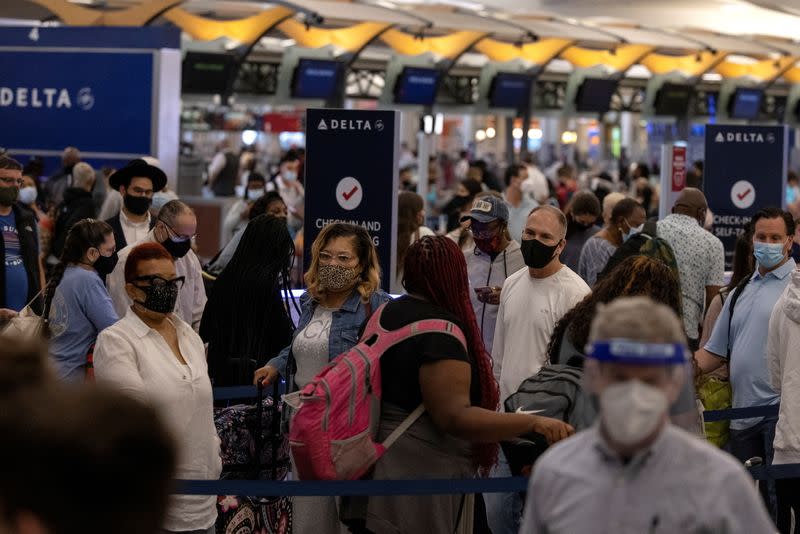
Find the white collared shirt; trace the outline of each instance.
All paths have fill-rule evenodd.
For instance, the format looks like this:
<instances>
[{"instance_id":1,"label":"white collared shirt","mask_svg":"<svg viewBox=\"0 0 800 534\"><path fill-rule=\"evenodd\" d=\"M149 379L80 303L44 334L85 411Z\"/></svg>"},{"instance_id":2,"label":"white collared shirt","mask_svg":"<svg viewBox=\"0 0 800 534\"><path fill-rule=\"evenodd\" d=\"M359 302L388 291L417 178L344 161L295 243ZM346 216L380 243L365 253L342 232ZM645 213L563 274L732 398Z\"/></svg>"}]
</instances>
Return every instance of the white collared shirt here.
<instances>
[{"instance_id":1,"label":"white collared shirt","mask_svg":"<svg viewBox=\"0 0 800 534\"><path fill-rule=\"evenodd\" d=\"M213 419L213 397L202 340L189 326L173 314L170 318L176 328L180 350L187 365L181 364L163 337L144 323L130 308L124 318L98 335L94 353L94 369L97 382L107 384L154 407L163 419L178 445L177 479L218 480L221 470L220 445ZM180 495L171 497L164 528L171 531L204 530L213 525L217 517L215 496Z\"/></svg>"},{"instance_id":2,"label":"white collared shirt","mask_svg":"<svg viewBox=\"0 0 800 534\"><path fill-rule=\"evenodd\" d=\"M120 225L126 240L127 245L135 244L145 239L150 229L151 216L148 211L146 219L144 222L135 222L131 220L126 216L125 212L121 209L119 212L120 218Z\"/></svg>"},{"instance_id":3,"label":"white collared shirt","mask_svg":"<svg viewBox=\"0 0 800 534\"><path fill-rule=\"evenodd\" d=\"M191 325L194 330L198 331L200 323L207 299L202 278L202 268L198 259L193 251L189 250L186 255L175 260L176 276L185 276L185 282L180 291L174 312L185 322ZM107 278L108 290L118 316L123 317L133 303L126 293L124 274L125 264L129 253L137 243L127 246L118 253L119 260L114 270ZM143 241L157 242L151 229Z\"/></svg>"},{"instance_id":4,"label":"white collared shirt","mask_svg":"<svg viewBox=\"0 0 800 534\"><path fill-rule=\"evenodd\" d=\"M671 425L667 425L650 449L639 453L625 463L606 445L597 424L548 449L536 463L530 480L520 533L567 534L589 532L599 534L697 533L701 532L755 534L764 534L776 532L750 476L733 457L702 440Z\"/></svg>"}]
</instances>

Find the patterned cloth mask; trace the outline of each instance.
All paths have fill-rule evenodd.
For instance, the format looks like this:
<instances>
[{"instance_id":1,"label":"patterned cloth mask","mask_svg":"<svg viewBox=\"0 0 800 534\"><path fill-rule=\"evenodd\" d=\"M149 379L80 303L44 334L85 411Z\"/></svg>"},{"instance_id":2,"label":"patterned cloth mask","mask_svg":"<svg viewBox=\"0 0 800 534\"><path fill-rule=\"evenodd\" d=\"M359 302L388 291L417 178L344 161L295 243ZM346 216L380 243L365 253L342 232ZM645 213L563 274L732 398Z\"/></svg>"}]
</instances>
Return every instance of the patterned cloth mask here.
<instances>
[{"instance_id":1,"label":"patterned cloth mask","mask_svg":"<svg viewBox=\"0 0 800 534\"><path fill-rule=\"evenodd\" d=\"M320 265L318 275L321 286L328 290L338 292L352 287L359 275L358 269L348 268L338 265Z\"/></svg>"}]
</instances>

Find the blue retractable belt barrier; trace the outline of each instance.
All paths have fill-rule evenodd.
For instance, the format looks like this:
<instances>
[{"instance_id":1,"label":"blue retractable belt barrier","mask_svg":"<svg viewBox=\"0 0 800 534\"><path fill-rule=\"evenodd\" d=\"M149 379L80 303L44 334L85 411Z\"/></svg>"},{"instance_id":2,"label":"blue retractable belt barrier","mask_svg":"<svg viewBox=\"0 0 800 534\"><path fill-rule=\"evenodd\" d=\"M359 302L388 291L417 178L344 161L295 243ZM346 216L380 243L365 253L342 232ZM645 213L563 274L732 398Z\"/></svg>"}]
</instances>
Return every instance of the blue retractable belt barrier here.
<instances>
[{"instance_id":1,"label":"blue retractable belt barrier","mask_svg":"<svg viewBox=\"0 0 800 534\"><path fill-rule=\"evenodd\" d=\"M214 400L231 400L238 399L255 398L258 394L256 386L253 385L249 386L218 387L213 389L213 394Z\"/></svg>"},{"instance_id":2,"label":"blue retractable belt barrier","mask_svg":"<svg viewBox=\"0 0 800 534\"><path fill-rule=\"evenodd\" d=\"M353 496L432 495L486 493L505 493L526 491L529 480L525 477L507 477L503 478L458 479L383 480L329 481L274 481L228 480L215 481L203 480L178 480L175 494L274 496Z\"/></svg>"},{"instance_id":3,"label":"blue retractable belt barrier","mask_svg":"<svg viewBox=\"0 0 800 534\"><path fill-rule=\"evenodd\" d=\"M779 404L774 405L758 406L721 410L707 411L703 412L703 417L705 422L714 422L718 421L742 419L761 417L778 416Z\"/></svg>"}]
</instances>

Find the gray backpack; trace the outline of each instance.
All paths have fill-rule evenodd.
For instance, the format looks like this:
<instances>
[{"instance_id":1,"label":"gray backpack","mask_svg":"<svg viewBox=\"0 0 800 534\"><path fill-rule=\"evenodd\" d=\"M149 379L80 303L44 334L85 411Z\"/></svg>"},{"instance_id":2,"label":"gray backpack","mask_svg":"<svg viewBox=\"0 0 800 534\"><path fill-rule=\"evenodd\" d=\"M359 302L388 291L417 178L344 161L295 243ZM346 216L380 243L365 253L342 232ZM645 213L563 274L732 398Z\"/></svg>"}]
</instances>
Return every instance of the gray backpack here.
<instances>
[{"instance_id":1,"label":"gray backpack","mask_svg":"<svg viewBox=\"0 0 800 534\"><path fill-rule=\"evenodd\" d=\"M577 432L588 427L595 421L597 410L589 396L584 393L582 386L583 369L570 365L545 365L537 374L523 381L516 393L508 397L504 404L506 412L527 412L564 421L574 427ZM546 439L539 433L531 433L502 444L513 474L519 474L524 466L531 465L548 447Z\"/></svg>"}]
</instances>

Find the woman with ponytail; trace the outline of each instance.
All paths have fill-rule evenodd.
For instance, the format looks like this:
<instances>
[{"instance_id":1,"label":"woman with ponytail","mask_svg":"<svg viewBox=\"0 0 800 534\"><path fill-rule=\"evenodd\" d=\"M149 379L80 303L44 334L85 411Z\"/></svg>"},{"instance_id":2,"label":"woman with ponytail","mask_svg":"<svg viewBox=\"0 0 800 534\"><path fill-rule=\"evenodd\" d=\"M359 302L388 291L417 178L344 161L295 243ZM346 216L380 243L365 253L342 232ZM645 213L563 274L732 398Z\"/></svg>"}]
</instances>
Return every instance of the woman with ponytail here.
<instances>
[{"instance_id":1,"label":"woman with ponytail","mask_svg":"<svg viewBox=\"0 0 800 534\"><path fill-rule=\"evenodd\" d=\"M294 246L284 218L261 215L249 222L232 258L216 280L214 290L206 306L200 326L199 334L208 345L208 357L209 373L215 386L245 385L251 382L255 370L277 355L291 340L293 326L281 296L281 289L285 289L287 304L291 298L285 285L290 278L290 269L294 254Z\"/></svg>"},{"instance_id":2,"label":"woman with ponytail","mask_svg":"<svg viewBox=\"0 0 800 534\"><path fill-rule=\"evenodd\" d=\"M78 222L69 230L59 262L55 267L45 291L44 316L49 318L48 329L51 337L50 355L60 379L68 381L84 381L89 365L87 355L100 332L117 321L118 317L104 283L105 278L115 267L117 259L113 230L106 222L90 219L85 219Z\"/></svg>"},{"instance_id":3,"label":"woman with ponytail","mask_svg":"<svg viewBox=\"0 0 800 534\"><path fill-rule=\"evenodd\" d=\"M467 478L479 473L486 476L497 459L497 442L532 432L542 433L551 443L570 436L574 429L563 422L534 415L498 412L499 390L493 375L491 360L485 349L469 297L469 285L464 255L453 241L445 237L424 237L409 248L405 259L403 284L408 294L387 304L381 315L381 326L391 331L423 319L445 319L460 328L466 339L466 347L448 334L421 334L392 347L381 357L382 407L378 441L383 441L420 403L424 404L425 411L375 465L374 479ZM473 502L458 495L440 495L419 497L370 497L365 527L374 533L403 532L472 532Z\"/></svg>"}]
</instances>

